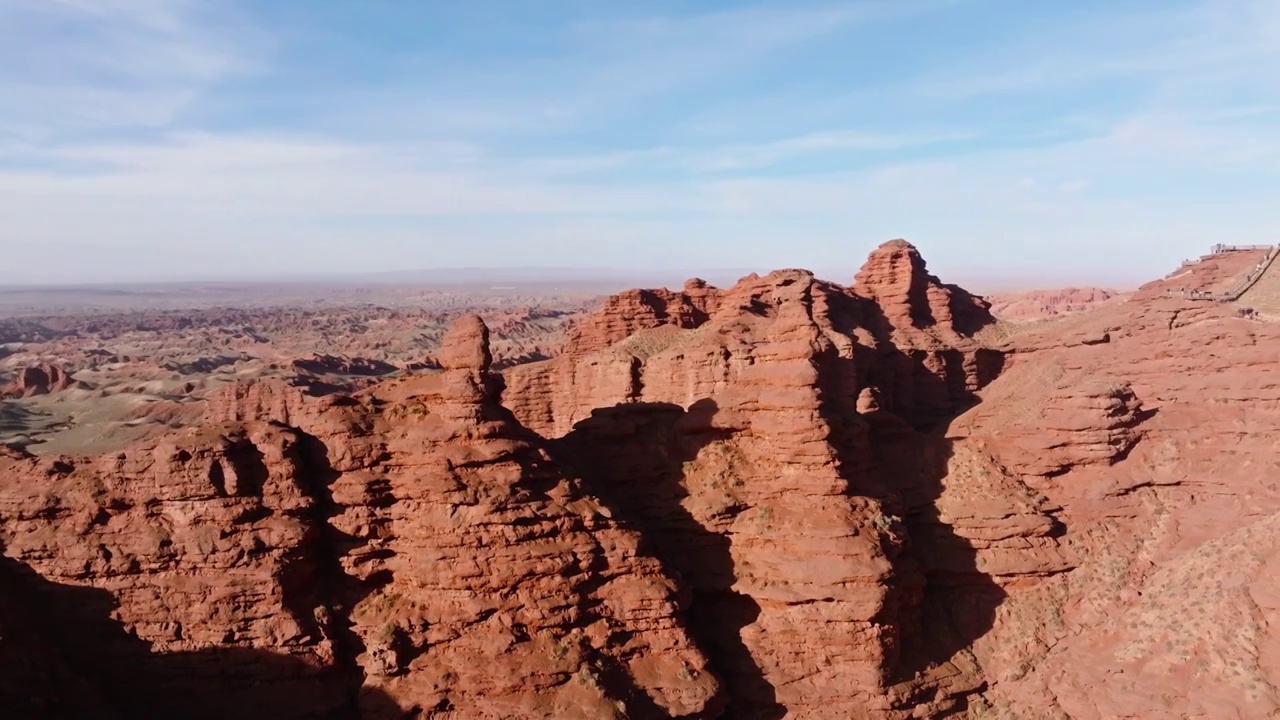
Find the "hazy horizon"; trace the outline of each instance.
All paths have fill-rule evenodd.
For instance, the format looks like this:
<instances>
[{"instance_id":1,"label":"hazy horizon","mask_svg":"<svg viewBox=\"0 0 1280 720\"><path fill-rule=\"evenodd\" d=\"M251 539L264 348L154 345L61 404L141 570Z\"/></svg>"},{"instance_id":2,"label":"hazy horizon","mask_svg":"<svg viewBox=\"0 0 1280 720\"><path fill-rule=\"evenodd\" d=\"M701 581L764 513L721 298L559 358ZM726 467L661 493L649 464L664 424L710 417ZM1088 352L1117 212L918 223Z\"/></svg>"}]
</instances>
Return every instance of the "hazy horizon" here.
<instances>
[{"instance_id":1,"label":"hazy horizon","mask_svg":"<svg viewBox=\"0 0 1280 720\"><path fill-rule=\"evenodd\" d=\"M99 290L130 290L167 289L187 287L257 287L277 284L295 287L370 287L389 286L454 288L513 283L518 286L562 284L568 286L597 286L613 288L658 287L679 288L684 281L696 277L718 286L727 287L746 275L797 266L789 265L775 268L695 268L687 270L636 269L599 267L499 267L429 268L347 273L253 274L159 277L82 282L43 283L22 281L0 275L0 292ZM1124 282L1122 276L1112 275L1113 282L1105 282L1106 274L1065 282L1052 275L1039 276L985 275L978 273L962 273L955 276L944 274L939 280L981 293L1060 289L1071 287L1100 287L1126 291L1158 277L1144 278L1134 282ZM819 278L851 286L858 267L828 270L809 268Z\"/></svg>"},{"instance_id":2,"label":"hazy horizon","mask_svg":"<svg viewBox=\"0 0 1280 720\"><path fill-rule=\"evenodd\" d=\"M0 283L47 284L159 281L195 276L240 279L459 267L584 266L680 273L718 267L804 267L846 282L872 247L897 236L915 242L936 274L950 283L977 276L1022 285L1134 285L1163 275L1216 242L1273 243L1280 223L1280 3L1257 0L1139 0L1132 2L1029 3L1006 0L791 2L518 3L511 0L469 3L201 0L0 0L0 258Z\"/></svg>"}]
</instances>

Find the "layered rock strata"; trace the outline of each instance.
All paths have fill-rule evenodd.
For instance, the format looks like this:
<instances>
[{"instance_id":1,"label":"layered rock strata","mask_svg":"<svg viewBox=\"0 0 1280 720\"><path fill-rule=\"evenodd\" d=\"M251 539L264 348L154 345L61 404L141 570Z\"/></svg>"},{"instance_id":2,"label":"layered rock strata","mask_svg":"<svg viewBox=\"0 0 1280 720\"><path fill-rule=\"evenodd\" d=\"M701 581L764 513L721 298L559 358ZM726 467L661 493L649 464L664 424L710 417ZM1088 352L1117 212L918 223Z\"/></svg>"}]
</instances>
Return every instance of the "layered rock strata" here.
<instances>
[{"instance_id":1,"label":"layered rock strata","mask_svg":"<svg viewBox=\"0 0 1280 720\"><path fill-rule=\"evenodd\" d=\"M973 338L991 320L984 302L929 276L915 248L896 240L873 252L852 289L821 281L805 271L789 270L745 278L728 291L698 287L706 319L685 316L634 322L633 303L620 298L578 326L559 359L507 370L506 402L524 423L555 437L556 456L587 478L589 488L653 539L659 556L693 587L695 627L731 692L731 717L905 716L959 710L983 683L964 643L990 628L980 617L957 629L944 617L923 633L920 626L950 584L977 586L986 618L1001 595L995 580L975 567L975 540L1002 558L1000 569L1017 572L1016 550L1031 545L1053 555L1052 521L1032 492L1013 478L1006 485L1021 494L1003 498L988 489L990 506L1009 519L1004 533L985 533L980 517L964 538L940 509L947 458L903 466L898 454L941 456L945 440L932 431L973 402L973 393L997 375L1002 357ZM669 293L666 303L692 307L695 299Z\"/></svg>"},{"instance_id":2,"label":"layered rock strata","mask_svg":"<svg viewBox=\"0 0 1280 720\"><path fill-rule=\"evenodd\" d=\"M75 382L67 371L58 365L45 364L20 368L12 381L0 386L0 398L26 398L58 391L73 386Z\"/></svg>"},{"instance_id":3,"label":"layered rock strata","mask_svg":"<svg viewBox=\"0 0 1280 720\"><path fill-rule=\"evenodd\" d=\"M354 394L274 382L227 387L208 401L204 426L99 458L43 458L0 452L0 711L67 717L575 718L1266 717L1280 712L1280 639L1274 637L1280 470L1280 330L1231 308L1150 291L1060 320L1014 327L993 320L986 302L932 276L914 247L896 240L875 249L850 288L792 269L746 278L725 290L691 280L683 289L624 292L578 323L560 357L493 373L485 325L474 317L457 323L434 360L441 370L386 380Z\"/></svg>"},{"instance_id":4,"label":"layered rock strata","mask_svg":"<svg viewBox=\"0 0 1280 720\"><path fill-rule=\"evenodd\" d=\"M243 392L220 407L228 417L277 415L306 429L275 422L237 421L205 427L95 461L12 456L4 462L5 483L0 500L0 527L8 555L49 581L36 595L68 631L57 642L103 695L106 707L129 716L244 717L399 717L414 712L446 717L681 717L716 712L723 703L717 681L681 623L675 584L603 508L558 471L533 437L496 404L485 328L477 317L460 322L441 355L445 371L379 386L374 394L309 400L293 387Z\"/></svg>"}]
</instances>

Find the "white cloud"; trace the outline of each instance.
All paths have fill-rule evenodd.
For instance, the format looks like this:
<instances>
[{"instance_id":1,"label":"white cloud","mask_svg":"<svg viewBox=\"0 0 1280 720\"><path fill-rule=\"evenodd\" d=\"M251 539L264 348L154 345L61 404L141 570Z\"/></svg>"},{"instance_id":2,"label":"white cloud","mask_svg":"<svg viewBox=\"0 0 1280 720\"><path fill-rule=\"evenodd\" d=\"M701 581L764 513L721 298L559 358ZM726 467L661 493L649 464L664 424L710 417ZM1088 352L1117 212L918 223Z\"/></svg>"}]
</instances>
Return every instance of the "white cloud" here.
<instances>
[{"instance_id":1,"label":"white cloud","mask_svg":"<svg viewBox=\"0 0 1280 720\"><path fill-rule=\"evenodd\" d=\"M1275 178L1274 156L1248 154L1250 133L1201 125L1188 118L1155 116L1132 119L1097 137L1041 148L979 151L852 172L792 177L683 175L674 179L582 182L550 160L521 166L474 148L361 145L314 138L197 134L177 136L163 145L60 148L47 160L95 167L92 172L33 170L0 172L0 209L10 234L28 243L6 254L13 262L35 263L56 248L90 237L101 246L123 248L116 261L98 260L92 271L118 273L145 258L182 257L186 247L209 256L199 267L212 273L243 270L243 256L256 257L255 267L291 268L290 259L306 247L306 269L340 270L363 266L440 266L545 263L548 256L589 259L593 265L714 265L715 257L733 257L720 265L852 267L870 244L897 235L919 241L933 263L954 273L1054 267L1074 282L1086 280L1088 268L1131 268L1131 282L1163 273L1165 260L1193 254L1219 236L1266 240L1258 230L1280 224L1280 210L1268 210L1277 183L1258 182L1237 192L1201 195L1194 184L1182 185L1180 196L1146 186L1152 172L1193 179L1212 172ZM669 162L671 152L620 158L618 162ZM1168 138L1142 128L1173 127ZM1223 154L1245 163L1221 168ZM82 264L68 266L68 277L87 271ZM363 247L358 264L345 255Z\"/></svg>"},{"instance_id":2,"label":"white cloud","mask_svg":"<svg viewBox=\"0 0 1280 720\"><path fill-rule=\"evenodd\" d=\"M742 77L778 53L875 18L863 14L921 12L938 3L837 5L793 11L790 7L578 26L564 56L515 74L510 66L468 69L429 88L394 82L385 95L334 95L350 116L316 112L328 124L287 131L217 132L176 122L190 103L253 66L229 21L203 22L222 5L188 0L0 0L0 26L19 17L31 29L50 16L78 28L50 46L69 50L29 74L0 68L0 90L9 101L0 115L0 216L4 217L3 256L33 281L255 271L370 270L390 267L541 264L742 266L809 265L849 276L871 244L900 235L917 241L939 273L1020 272L1046 266L1086 283L1086 271L1124 268L1136 282L1223 237L1262 242L1279 223L1280 147L1274 4L1213 0L1192 13L1142 15L1117 23L1094 56L1081 45L1089 26L1021 40L957 67L933 67L914 81L877 90L874 103L835 105L830 123L801 118L803 95L757 100L731 137L719 131L689 135L678 117L649 128L649 101L728 77ZM1054 98L1057 89L1118 77L1133 79L1143 90L1109 107L1081 104L1017 129L979 122L964 103L988 93ZM126 141L91 132L142 126L155 132ZM1152 19L1141 44L1118 42L1142 18ZM650 143L612 127L623 120L642 127ZM17 60L29 43L0 48L0 61ZM530 132L573 141L529 144ZM891 121L863 121L880 108ZM803 170L815 158L826 172Z\"/></svg>"},{"instance_id":3,"label":"white cloud","mask_svg":"<svg viewBox=\"0 0 1280 720\"><path fill-rule=\"evenodd\" d=\"M669 175L744 173L783 166L791 162L820 157L853 157L864 154L923 147L974 139L970 133L934 131L883 133L846 129L808 134L749 144L665 146L582 155L570 155L509 161L512 172L554 176L571 176L612 171L659 170Z\"/></svg>"},{"instance_id":4,"label":"white cloud","mask_svg":"<svg viewBox=\"0 0 1280 720\"><path fill-rule=\"evenodd\" d=\"M6 0L0 3L0 93L6 101L0 112L0 131L39 137L54 134L63 129L92 130L165 126L207 86L249 69L239 45L254 36L247 28L234 26L219 6L188 0Z\"/></svg>"},{"instance_id":5,"label":"white cloud","mask_svg":"<svg viewBox=\"0 0 1280 720\"><path fill-rule=\"evenodd\" d=\"M708 154L694 163L700 169L716 171L769 167L794 158L839 152L885 151L927 146L973 138L971 133L953 132L883 133L849 130L814 133L763 143L722 148Z\"/></svg>"},{"instance_id":6,"label":"white cloud","mask_svg":"<svg viewBox=\"0 0 1280 720\"><path fill-rule=\"evenodd\" d=\"M1277 4L1268 0L1207 0L1190 4L1172 2L1157 12L1117 7L1113 12L1092 14L1085 21L1041 29L1009 45L981 51L941 72L919 78L906 90L944 100L960 100L992 95L1029 94L1046 95L1073 88L1084 88L1106 81L1142 79L1154 83L1157 91L1166 85L1193 82L1205 76L1219 74L1238 76L1262 65L1280 68L1280 47L1272 36L1280 17Z\"/></svg>"},{"instance_id":7,"label":"white cloud","mask_svg":"<svg viewBox=\"0 0 1280 720\"><path fill-rule=\"evenodd\" d=\"M374 90L356 90L325 97L318 110L352 134L407 137L426 131L448 134L541 136L558 135L626 120L672 93L697 90L716 94L723 79L750 73L787 54L860 27L927 14L956 4L962 0L904 0L892 2L845 2L817 3L765 3L741 9L665 15L647 14L642 3L602 5L621 16L575 23L562 35L551 34L562 41L554 53L510 59L502 47L492 49L496 59L439 73L429 69L446 61L426 50L413 63L424 70L420 76ZM482 45L469 50L484 54Z\"/></svg>"},{"instance_id":8,"label":"white cloud","mask_svg":"<svg viewBox=\"0 0 1280 720\"><path fill-rule=\"evenodd\" d=\"M31 217L33 232L39 232L40 215L21 208L30 202L127 203L140 211L174 202L211 211L288 216L332 217L386 214L422 216L458 215L475 213L522 214L655 212L680 208L686 204L675 195L648 200L633 191L510 175L500 160L489 159L482 168L466 146L369 146L305 138L200 134L179 136L163 144L66 146L48 153L33 152L29 158L66 164L52 169L0 171L0 203L10 202L16 217Z\"/></svg>"},{"instance_id":9,"label":"white cloud","mask_svg":"<svg viewBox=\"0 0 1280 720\"><path fill-rule=\"evenodd\" d=\"M31 5L42 5L50 9L95 18L109 22L123 22L171 34L179 34L185 30L187 25L184 15L192 6L191 0L39 0L35 2L27 1Z\"/></svg>"}]
</instances>

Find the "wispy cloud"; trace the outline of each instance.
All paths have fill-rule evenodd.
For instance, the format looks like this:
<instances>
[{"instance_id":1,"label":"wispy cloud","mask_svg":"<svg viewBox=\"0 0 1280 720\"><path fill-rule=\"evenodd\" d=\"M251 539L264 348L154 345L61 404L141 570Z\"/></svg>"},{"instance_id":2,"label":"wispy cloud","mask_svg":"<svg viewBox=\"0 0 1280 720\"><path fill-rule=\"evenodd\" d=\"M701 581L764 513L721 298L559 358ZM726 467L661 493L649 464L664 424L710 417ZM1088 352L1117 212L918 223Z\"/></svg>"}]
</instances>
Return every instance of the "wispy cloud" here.
<instances>
[{"instance_id":1,"label":"wispy cloud","mask_svg":"<svg viewBox=\"0 0 1280 720\"><path fill-rule=\"evenodd\" d=\"M883 163L888 151L927 147L970 140L976 136L970 133L939 131L886 133L845 129L807 134L747 144L699 144L671 145L595 154L555 156L509 161L513 171L552 176L577 176L640 170L681 177L708 174L731 174L767 170L807 172L806 161L819 157L829 162L835 158L842 158L846 166Z\"/></svg>"},{"instance_id":2,"label":"wispy cloud","mask_svg":"<svg viewBox=\"0 0 1280 720\"><path fill-rule=\"evenodd\" d=\"M1127 248L1138 275L1150 275L1223 235L1259 238L1279 223L1280 147L1276 4L1251 0L1194 0L1038 20L994 34L977 49L929 55L924 34L993 4L973 1L852 2L802 6L774 3L725 12L654 15L632 9L593 19L566 14L529 42L532 49L486 53L484 32L470 58L453 49L364 49L378 82L331 81L289 52L291 27L265 26L214 0L0 0L0 240L7 260L51 280L158 272L192 263L213 274L267 266L321 270L401 266L563 263L709 266L730 255L734 265L850 267L869 244L894 236L912 236L940 269L1113 266ZM210 122L196 110L215 100L231 123ZM276 84L266 90L238 82L261 69ZM262 67L271 34L285 50ZM855 52L871 46L877 66Z\"/></svg>"},{"instance_id":3,"label":"wispy cloud","mask_svg":"<svg viewBox=\"0 0 1280 720\"><path fill-rule=\"evenodd\" d=\"M0 3L0 92L6 99L0 114L0 129L43 137L66 128L93 130L166 125L204 89L249 67L238 46L249 34L236 35L220 8L192 0L5 0Z\"/></svg>"},{"instance_id":4,"label":"wispy cloud","mask_svg":"<svg viewBox=\"0 0 1280 720\"><path fill-rule=\"evenodd\" d=\"M736 170L771 167L789 160L821 154L887 151L922 147L973 138L973 133L951 131L907 133L882 133L851 130L814 133L757 144L731 146L715 150L695 165L700 168L710 170Z\"/></svg>"},{"instance_id":5,"label":"wispy cloud","mask_svg":"<svg viewBox=\"0 0 1280 720\"><path fill-rule=\"evenodd\" d=\"M1102 82L1139 79L1154 83L1150 90L1219 73L1237 76L1253 67L1280 68L1280 32L1280 6L1269 0L1210 0L1193 4L1171 3L1163 12L1118 7L1115 12L1091 15L1082 20L1048 28L1006 46L988 49L953 67L917 79L907 91L950 100L1021 93L1052 94L1067 89L1078 89Z\"/></svg>"},{"instance_id":6,"label":"wispy cloud","mask_svg":"<svg viewBox=\"0 0 1280 720\"><path fill-rule=\"evenodd\" d=\"M108 201L142 211L159 203L175 203L216 213L322 218L389 215L425 217L482 214L535 215L652 212L688 205L678 194L654 195L553 179L512 175L500 159L490 157L481 162L466 146L392 146L345 144L313 138L196 134L176 136L162 143L73 146L48 152L26 149L27 169L0 171L0 204L33 222L29 232L39 233L40 214L20 209L25 202L40 203L44 212L51 204Z\"/></svg>"},{"instance_id":7,"label":"wispy cloud","mask_svg":"<svg viewBox=\"0 0 1280 720\"><path fill-rule=\"evenodd\" d=\"M958 0L906 0L891 2L846 1L821 4L763 4L743 9L674 14L653 14L629 5L622 15L574 22L554 35L560 40L555 53L510 59L494 49L502 59L456 69L446 74L428 72L442 58L425 51L413 65L425 71L379 90L360 89L328 98L333 104L318 104L317 110L356 132L373 128L382 135L406 135L426 129L444 133L473 133L485 135L558 136L619 122L663 106L663 98L701 92L717 93L726 79L735 82L815 43L836 42L843 33L890 20L908 18L957 4Z\"/></svg>"}]
</instances>

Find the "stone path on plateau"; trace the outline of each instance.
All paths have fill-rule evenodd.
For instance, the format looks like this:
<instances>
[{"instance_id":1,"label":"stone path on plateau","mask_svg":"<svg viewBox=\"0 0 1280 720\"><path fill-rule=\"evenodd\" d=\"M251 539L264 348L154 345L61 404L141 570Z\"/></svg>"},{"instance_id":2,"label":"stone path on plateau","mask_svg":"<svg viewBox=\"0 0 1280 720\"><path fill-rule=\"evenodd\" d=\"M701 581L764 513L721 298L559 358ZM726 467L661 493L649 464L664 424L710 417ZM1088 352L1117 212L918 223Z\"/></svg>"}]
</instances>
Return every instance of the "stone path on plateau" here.
<instances>
[{"instance_id":1,"label":"stone path on plateau","mask_svg":"<svg viewBox=\"0 0 1280 720\"><path fill-rule=\"evenodd\" d=\"M1273 315L1280 314L1280 263L1276 263L1276 258L1280 253L1280 246L1276 246L1267 256L1266 265L1258 276L1233 299L1236 303L1264 314Z\"/></svg>"}]
</instances>

